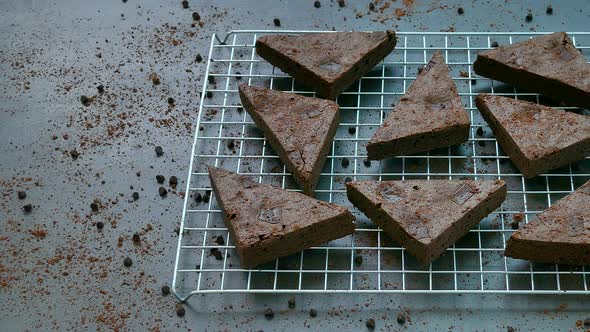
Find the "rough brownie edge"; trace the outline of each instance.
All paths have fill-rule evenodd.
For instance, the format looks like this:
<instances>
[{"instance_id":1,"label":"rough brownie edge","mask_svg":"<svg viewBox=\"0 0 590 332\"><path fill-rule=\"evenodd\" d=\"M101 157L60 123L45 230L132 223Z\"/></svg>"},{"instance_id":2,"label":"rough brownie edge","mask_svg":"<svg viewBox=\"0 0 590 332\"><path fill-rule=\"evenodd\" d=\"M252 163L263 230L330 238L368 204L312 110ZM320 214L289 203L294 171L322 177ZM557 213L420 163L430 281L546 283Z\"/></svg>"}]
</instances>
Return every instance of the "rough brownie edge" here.
<instances>
[{"instance_id":1,"label":"rough brownie edge","mask_svg":"<svg viewBox=\"0 0 590 332\"><path fill-rule=\"evenodd\" d=\"M450 246L466 234L486 216L500 206L505 199L507 194L506 184L504 182L501 187L479 203L470 213L466 214L440 235L427 244L417 240L409 234L385 212L375 205L354 187L351 183L347 183L347 196L350 202L381 228L391 238L401 244L423 264L428 264L438 257ZM481 207L485 205L485 209Z\"/></svg>"},{"instance_id":2,"label":"rough brownie edge","mask_svg":"<svg viewBox=\"0 0 590 332\"><path fill-rule=\"evenodd\" d=\"M354 223L355 218L349 211L342 207L344 211L339 215L333 218L328 219L300 229L296 232L292 232L280 239L270 238L260 242L252 246L244 246L237 243L235 244L240 260L242 266L248 268L270 261L280 257L295 253L310 247L320 245L324 243L353 233L356 227ZM228 229L232 239L237 239L232 223L229 220L222 200L218 199L217 201L222 211L224 222ZM211 185L216 197L221 196L217 187L214 181L210 181Z\"/></svg>"},{"instance_id":3,"label":"rough brownie edge","mask_svg":"<svg viewBox=\"0 0 590 332\"><path fill-rule=\"evenodd\" d=\"M518 239L511 237L507 242L505 252L505 256L520 259L528 260L540 263L553 263L579 265L586 265L590 264L590 244L554 242L549 243L544 241L538 241L522 239Z\"/></svg>"},{"instance_id":4,"label":"rough brownie edge","mask_svg":"<svg viewBox=\"0 0 590 332\"><path fill-rule=\"evenodd\" d=\"M384 142L372 143L366 145L369 160L380 160L392 157L398 155L404 155L416 153L449 146L459 144L469 139L469 131L470 125L457 124L439 131L433 131L426 133L419 133L409 136Z\"/></svg>"},{"instance_id":5,"label":"rough brownie edge","mask_svg":"<svg viewBox=\"0 0 590 332\"><path fill-rule=\"evenodd\" d=\"M357 79L363 76L369 71L395 48L397 41L395 32L391 31L386 31L386 38L376 47L366 54L363 61L359 61L349 70L333 83L328 82L311 70L294 62L288 57L267 46L264 42L256 41L255 46L257 54L269 62L292 76L298 81L307 86L314 89L319 97L332 100L334 99Z\"/></svg>"},{"instance_id":6,"label":"rough brownie edge","mask_svg":"<svg viewBox=\"0 0 590 332\"><path fill-rule=\"evenodd\" d=\"M283 163L287 166L297 184L300 186L305 194L312 196L314 195L314 191L321 173L322 169L336 133L339 123L340 115L338 107L336 110L335 120L331 124L327 136L321 149L317 161L312 169L311 173L306 173L307 176L298 171L296 166L292 162L283 148L274 135L270 134L272 131L260 117L247 97L243 95L243 91L239 91L243 105L255 122L258 127L261 127L268 141L280 158Z\"/></svg>"},{"instance_id":7,"label":"rough brownie edge","mask_svg":"<svg viewBox=\"0 0 590 332\"><path fill-rule=\"evenodd\" d=\"M533 92L539 92L553 99L563 101L569 105L590 108L590 93L577 88L558 80L548 78L522 70L515 69L500 62L495 61L483 55L478 55L473 67L476 74L514 85Z\"/></svg>"},{"instance_id":8,"label":"rough brownie edge","mask_svg":"<svg viewBox=\"0 0 590 332\"><path fill-rule=\"evenodd\" d=\"M525 178L529 179L550 170L564 166L570 163L581 159L585 157L584 147L590 145L590 139L584 140L538 159L531 159L526 156L504 128L485 104L485 94L480 94L475 99L476 105L485 121L489 124L502 148L521 172Z\"/></svg>"}]
</instances>

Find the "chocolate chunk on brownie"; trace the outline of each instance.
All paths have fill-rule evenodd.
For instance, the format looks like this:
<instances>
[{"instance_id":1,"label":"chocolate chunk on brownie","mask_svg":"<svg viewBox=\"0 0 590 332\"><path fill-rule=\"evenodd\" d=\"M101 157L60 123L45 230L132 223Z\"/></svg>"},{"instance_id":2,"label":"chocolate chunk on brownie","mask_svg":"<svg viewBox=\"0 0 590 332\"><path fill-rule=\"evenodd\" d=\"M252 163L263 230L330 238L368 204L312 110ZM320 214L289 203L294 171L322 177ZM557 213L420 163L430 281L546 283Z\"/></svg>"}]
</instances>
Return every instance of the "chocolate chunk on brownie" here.
<instances>
[{"instance_id":1,"label":"chocolate chunk on brownie","mask_svg":"<svg viewBox=\"0 0 590 332\"><path fill-rule=\"evenodd\" d=\"M422 263L427 264L434 260L478 223L483 218L500 206L506 197L507 191L504 181L498 180L408 180L404 181L362 181L347 183L347 198L362 212L380 227L390 237L402 245Z\"/></svg>"},{"instance_id":2,"label":"chocolate chunk on brownie","mask_svg":"<svg viewBox=\"0 0 590 332\"><path fill-rule=\"evenodd\" d=\"M493 95L481 94L476 97L476 105L483 117L489 124L503 149L526 178L530 178L580 159L590 155L590 117L524 101Z\"/></svg>"},{"instance_id":3,"label":"chocolate chunk on brownie","mask_svg":"<svg viewBox=\"0 0 590 332\"><path fill-rule=\"evenodd\" d=\"M534 262L563 264L586 265L590 264L590 180L572 193L561 199L520 229L512 234L507 243L505 255L510 257L534 261Z\"/></svg>"},{"instance_id":4,"label":"chocolate chunk on brownie","mask_svg":"<svg viewBox=\"0 0 590 332\"><path fill-rule=\"evenodd\" d=\"M241 84L239 88L240 97L243 105L256 124L263 132L271 146L292 173L295 180L301 187L306 194L313 195L321 170L331 146L339 123L339 105L332 101L299 95Z\"/></svg>"},{"instance_id":5,"label":"chocolate chunk on brownie","mask_svg":"<svg viewBox=\"0 0 590 332\"><path fill-rule=\"evenodd\" d=\"M583 54L576 49L568 35L564 32L559 32L548 35L540 36L525 41L488 50L479 53L474 64L474 71L479 75L509 83L527 90L540 93L557 100L561 100L569 105L590 108L590 65Z\"/></svg>"},{"instance_id":6,"label":"chocolate chunk on brownie","mask_svg":"<svg viewBox=\"0 0 590 332\"><path fill-rule=\"evenodd\" d=\"M222 169L209 166L209 173L211 184L220 207L223 212L224 220L239 255L242 266L248 268L339 238L353 233L355 229L354 216L344 207L318 200L297 192L293 192L267 185L257 183L247 177Z\"/></svg>"},{"instance_id":7,"label":"chocolate chunk on brownie","mask_svg":"<svg viewBox=\"0 0 590 332\"><path fill-rule=\"evenodd\" d=\"M436 51L429 62L411 85L406 93L385 119L382 126L378 129L366 146L369 159L378 160L404 154L410 154L448 146L458 144L467 140L469 135L470 120L464 108L455 86L450 76L449 70L440 51Z\"/></svg>"},{"instance_id":8,"label":"chocolate chunk on brownie","mask_svg":"<svg viewBox=\"0 0 590 332\"><path fill-rule=\"evenodd\" d=\"M363 32L351 32L319 33L296 35L268 35L260 37L256 42L256 51L263 58L283 71L291 75L299 82L315 90L320 98L333 99L352 84L356 80L363 76L394 49L397 39L393 31L367 33Z\"/></svg>"}]
</instances>

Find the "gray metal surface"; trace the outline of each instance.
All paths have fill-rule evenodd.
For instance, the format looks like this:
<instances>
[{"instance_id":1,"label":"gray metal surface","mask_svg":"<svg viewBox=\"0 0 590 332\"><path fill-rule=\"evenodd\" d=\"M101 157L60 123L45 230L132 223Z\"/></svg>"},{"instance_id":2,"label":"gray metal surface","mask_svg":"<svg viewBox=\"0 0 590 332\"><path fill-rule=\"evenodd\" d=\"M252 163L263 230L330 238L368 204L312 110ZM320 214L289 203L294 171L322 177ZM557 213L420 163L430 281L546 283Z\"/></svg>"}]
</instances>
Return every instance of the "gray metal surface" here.
<instances>
[{"instance_id":1,"label":"gray metal surface","mask_svg":"<svg viewBox=\"0 0 590 332\"><path fill-rule=\"evenodd\" d=\"M206 54L211 34L236 29L272 29L272 19L277 16L285 29L377 30L386 28L402 31L528 31L587 31L590 11L588 1L564 1L553 3L554 14L545 15L546 2L470 2L462 4L466 14L458 16L456 2L380 1L377 10L389 3L382 13L367 14L368 3L347 1L345 9L325 0L317 10L310 1L190 1L190 9L182 9L179 1L20 1L0 1L0 223L0 326L2 330L109 330L259 330L364 330L366 318L374 318L379 330L505 330L508 324L522 330L582 330L575 323L590 316L588 297L578 296L471 295L296 295L296 308L287 309L288 295L247 294L198 295L189 300L184 318L176 317L174 296L162 297L159 287L170 282L177 236L175 230L181 219L182 193L172 189L164 200L158 194L157 174L179 177L179 188L184 188L204 65L195 61L196 53ZM405 312L410 319L403 328L395 323L398 312ZM191 11L199 11L203 25L191 27ZM80 105L80 95L97 96L89 106ZM261 312L268 307L274 308L275 317L268 321ZM164 156L157 158L153 149L157 145L164 147ZM33 213L23 214L22 205L33 203ZM131 257L134 265L125 269L122 258ZM160 85L152 85L151 72L160 76ZM16 190L26 190L27 199L18 200ZM530 7L534 21L526 23L524 18ZM80 157L73 161L68 151L79 150ZM103 83L106 92L99 96L95 86ZM98 201L100 210L93 213L89 203ZM318 309L318 317L309 318L309 308ZM140 243L133 244L132 234L140 233ZM132 202L131 192L139 191L140 199ZM105 228L98 232L95 223L103 221ZM175 107L168 106L167 97L175 98Z\"/></svg>"}]
</instances>

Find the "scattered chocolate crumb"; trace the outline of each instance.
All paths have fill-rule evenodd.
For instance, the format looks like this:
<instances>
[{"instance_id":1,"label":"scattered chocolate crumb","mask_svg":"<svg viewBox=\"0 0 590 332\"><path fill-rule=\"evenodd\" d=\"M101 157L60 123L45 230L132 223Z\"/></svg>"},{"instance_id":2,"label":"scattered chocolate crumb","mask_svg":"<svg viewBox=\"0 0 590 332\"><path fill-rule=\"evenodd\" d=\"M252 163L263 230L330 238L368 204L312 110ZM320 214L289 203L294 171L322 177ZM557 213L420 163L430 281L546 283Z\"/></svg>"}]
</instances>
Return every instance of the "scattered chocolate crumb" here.
<instances>
[{"instance_id":1,"label":"scattered chocolate crumb","mask_svg":"<svg viewBox=\"0 0 590 332\"><path fill-rule=\"evenodd\" d=\"M161 197L165 197L166 196L168 192L166 188L162 187L159 187L159 194Z\"/></svg>"},{"instance_id":2,"label":"scattered chocolate crumb","mask_svg":"<svg viewBox=\"0 0 590 332\"><path fill-rule=\"evenodd\" d=\"M481 140L479 140L478 143L479 146L484 147L486 145L485 141Z\"/></svg>"},{"instance_id":3,"label":"scattered chocolate crumb","mask_svg":"<svg viewBox=\"0 0 590 332\"><path fill-rule=\"evenodd\" d=\"M165 179L166 178L162 175L156 175L156 178L157 182L161 184L164 183Z\"/></svg>"},{"instance_id":4,"label":"scattered chocolate crumb","mask_svg":"<svg viewBox=\"0 0 590 332\"><path fill-rule=\"evenodd\" d=\"M515 213L517 214L514 214L512 218L517 221L522 221L524 218L524 214L520 213Z\"/></svg>"},{"instance_id":5,"label":"scattered chocolate crumb","mask_svg":"<svg viewBox=\"0 0 590 332\"><path fill-rule=\"evenodd\" d=\"M472 79L471 81L471 85L476 85L477 84L477 80L476 79Z\"/></svg>"},{"instance_id":6,"label":"scattered chocolate crumb","mask_svg":"<svg viewBox=\"0 0 590 332\"><path fill-rule=\"evenodd\" d=\"M193 20L198 21L200 20L200 16L198 12L193 12L192 15Z\"/></svg>"},{"instance_id":7,"label":"scattered chocolate crumb","mask_svg":"<svg viewBox=\"0 0 590 332\"><path fill-rule=\"evenodd\" d=\"M160 83L160 78L158 76L154 74L151 79L154 86L155 85L159 85Z\"/></svg>"},{"instance_id":8,"label":"scattered chocolate crumb","mask_svg":"<svg viewBox=\"0 0 590 332\"><path fill-rule=\"evenodd\" d=\"M363 163L366 167L370 167L371 165L371 160L367 159L366 158L363 162Z\"/></svg>"},{"instance_id":9,"label":"scattered chocolate crumb","mask_svg":"<svg viewBox=\"0 0 590 332\"><path fill-rule=\"evenodd\" d=\"M553 14L553 9L551 5L548 5L546 9L546 14L551 15Z\"/></svg>"},{"instance_id":10,"label":"scattered chocolate crumb","mask_svg":"<svg viewBox=\"0 0 590 332\"><path fill-rule=\"evenodd\" d=\"M342 166L342 167L347 168L350 164L350 162L348 158L343 158L341 162Z\"/></svg>"},{"instance_id":11,"label":"scattered chocolate crumb","mask_svg":"<svg viewBox=\"0 0 590 332\"><path fill-rule=\"evenodd\" d=\"M476 134L479 136L483 136L484 132L483 128L481 127L480 127L476 130Z\"/></svg>"},{"instance_id":12,"label":"scattered chocolate crumb","mask_svg":"<svg viewBox=\"0 0 590 332\"><path fill-rule=\"evenodd\" d=\"M519 229L519 222L517 221L512 221L511 223L511 227L514 231L515 230Z\"/></svg>"},{"instance_id":13,"label":"scattered chocolate crumb","mask_svg":"<svg viewBox=\"0 0 590 332\"><path fill-rule=\"evenodd\" d=\"M586 328L590 328L590 317L588 318L586 318L583 322L583 326Z\"/></svg>"},{"instance_id":14,"label":"scattered chocolate crumb","mask_svg":"<svg viewBox=\"0 0 590 332\"><path fill-rule=\"evenodd\" d=\"M266 310L265 308L264 315L265 317L270 320L271 319L274 317L274 313L272 309L271 308L267 308Z\"/></svg>"},{"instance_id":15,"label":"scattered chocolate crumb","mask_svg":"<svg viewBox=\"0 0 590 332\"><path fill-rule=\"evenodd\" d=\"M526 16L525 18L526 22L531 22L533 19L533 17L532 13L529 12Z\"/></svg>"},{"instance_id":16,"label":"scattered chocolate crumb","mask_svg":"<svg viewBox=\"0 0 590 332\"><path fill-rule=\"evenodd\" d=\"M206 195L203 195L202 199L204 203L208 203L210 199L210 196L208 194L204 194Z\"/></svg>"},{"instance_id":17,"label":"scattered chocolate crumb","mask_svg":"<svg viewBox=\"0 0 590 332\"><path fill-rule=\"evenodd\" d=\"M173 105L175 102L175 100L171 97L170 96L167 100L168 104Z\"/></svg>"},{"instance_id":18,"label":"scattered chocolate crumb","mask_svg":"<svg viewBox=\"0 0 590 332\"><path fill-rule=\"evenodd\" d=\"M136 172L136 176L139 177L141 176L141 172L137 171L139 172Z\"/></svg>"},{"instance_id":19,"label":"scattered chocolate crumb","mask_svg":"<svg viewBox=\"0 0 590 332\"><path fill-rule=\"evenodd\" d=\"M130 267L133 263L131 259L132 258L126 257L123 262L124 266L126 267Z\"/></svg>"},{"instance_id":20,"label":"scattered chocolate crumb","mask_svg":"<svg viewBox=\"0 0 590 332\"><path fill-rule=\"evenodd\" d=\"M80 155L80 153L75 150L71 150L70 153L71 156L73 160L79 159L78 158Z\"/></svg>"},{"instance_id":21,"label":"scattered chocolate crumb","mask_svg":"<svg viewBox=\"0 0 590 332\"><path fill-rule=\"evenodd\" d=\"M365 324L368 329L373 330L375 327L375 320L372 318L371 318L367 320Z\"/></svg>"},{"instance_id":22,"label":"scattered chocolate crumb","mask_svg":"<svg viewBox=\"0 0 590 332\"><path fill-rule=\"evenodd\" d=\"M345 0L338 0L339 7L345 7L346 3L345 5Z\"/></svg>"},{"instance_id":23,"label":"scattered chocolate crumb","mask_svg":"<svg viewBox=\"0 0 590 332\"><path fill-rule=\"evenodd\" d=\"M405 324L406 320L406 318L401 312L399 315L398 313L397 319L397 323L401 325Z\"/></svg>"},{"instance_id":24,"label":"scattered chocolate crumb","mask_svg":"<svg viewBox=\"0 0 590 332\"><path fill-rule=\"evenodd\" d=\"M218 248L213 248L215 247L211 248L210 249L210 254L213 255L218 251Z\"/></svg>"},{"instance_id":25,"label":"scattered chocolate crumb","mask_svg":"<svg viewBox=\"0 0 590 332\"><path fill-rule=\"evenodd\" d=\"M169 183L172 188L176 188L177 184L178 184L178 180L176 176L171 176L169 179Z\"/></svg>"},{"instance_id":26,"label":"scattered chocolate crumb","mask_svg":"<svg viewBox=\"0 0 590 332\"><path fill-rule=\"evenodd\" d=\"M97 230L98 228L99 230L104 228L104 223L100 221L96 223Z\"/></svg>"},{"instance_id":27,"label":"scattered chocolate crumb","mask_svg":"<svg viewBox=\"0 0 590 332\"><path fill-rule=\"evenodd\" d=\"M28 213L30 213L32 210L32 206L31 204L27 204L23 206L24 211Z\"/></svg>"},{"instance_id":28,"label":"scattered chocolate crumb","mask_svg":"<svg viewBox=\"0 0 590 332\"><path fill-rule=\"evenodd\" d=\"M201 55L199 54L198 53L195 59L198 63L202 62L203 59Z\"/></svg>"},{"instance_id":29,"label":"scattered chocolate crumb","mask_svg":"<svg viewBox=\"0 0 590 332\"><path fill-rule=\"evenodd\" d=\"M20 199L25 199L26 197L26 192L22 191L18 191L17 193L17 197Z\"/></svg>"},{"instance_id":30,"label":"scattered chocolate crumb","mask_svg":"<svg viewBox=\"0 0 590 332\"><path fill-rule=\"evenodd\" d=\"M196 203L201 203L203 200L203 196L199 193L195 195L195 199Z\"/></svg>"},{"instance_id":31,"label":"scattered chocolate crumb","mask_svg":"<svg viewBox=\"0 0 590 332\"><path fill-rule=\"evenodd\" d=\"M208 98L212 98L212 96L213 96L211 91L207 91L206 96Z\"/></svg>"},{"instance_id":32,"label":"scattered chocolate crumb","mask_svg":"<svg viewBox=\"0 0 590 332\"><path fill-rule=\"evenodd\" d=\"M141 243L141 239L139 234L138 233L134 233L132 236L132 241L135 245L139 245Z\"/></svg>"},{"instance_id":33,"label":"scattered chocolate crumb","mask_svg":"<svg viewBox=\"0 0 590 332\"><path fill-rule=\"evenodd\" d=\"M372 2L370 2L369 5L369 10L373 11L374 9L375 11L375 4Z\"/></svg>"},{"instance_id":34,"label":"scattered chocolate crumb","mask_svg":"<svg viewBox=\"0 0 590 332\"><path fill-rule=\"evenodd\" d=\"M183 307L180 305L178 305L176 309L176 313L178 317L182 317L185 316L185 312L186 314L184 307Z\"/></svg>"},{"instance_id":35,"label":"scattered chocolate crumb","mask_svg":"<svg viewBox=\"0 0 590 332\"><path fill-rule=\"evenodd\" d=\"M242 113L243 111L243 107L237 107L237 109L238 113Z\"/></svg>"},{"instance_id":36,"label":"scattered chocolate crumb","mask_svg":"<svg viewBox=\"0 0 590 332\"><path fill-rule=\"evenodd\" d=\"M276 18L274 18L273 22L275 26L280 27L281 25L280 19Z\"/></svg>"},{"instance_id":37,"label":"scattered chocolate crumb","mask_svg":"<svg viewBox=\"0 0 590 332\"><path fill-rule=\"evenodd\" d=\"M234 142L233 140L229 140L227 144L228 149L233 150L234 150L235 146Z\"/></svg>"},{"instance_id":38,"label":"scattered chocolate crumb","mask_svg":"<svg viewBox=\"0 0 590 332\"><path fill-rule=\"evenodd\" d=\"M320 1L315 1L314 3L314 7L316 8L320 8L321 6L321 5Z\"/></svg>"},{"instance_id":39,"label":"scattered chocolate crumb","mask_svg":"<svg viewBox=\"0 0 590 332\"><path fill-rule=\"evenodd\" d=\"M354 260L357 265L361 265L363 262L363 260L362 256L358 255L356 256L355 256Z\"/></svg>"},{"instance_id":40,"label":"scattered chocolate crumb","mask_svg":"<svg viewBox=\"0 0 590 332\"><path fill-rule=\"evenodd\" d=\"M353 179L350 177L346 177L344 181L346 183L352 182Z\"/></svg>"},{"instance_id":41,"label":"scattered chocolate crumb","mask_svg":"<svg viewBox=\"0 0 590 332\"><path fill-rule=\"evenodd\" d=\"M348 130L349 134L354 135L356 132L356 127L352 127L352 126L348 128Z\"/></svg>"},{"instance_id":42,"label":"scattered chocolate crumb","mask_svg":"<svg viewBox=\"0 0 590 332\"><path fill-rule=\"evenodd\" d=\"M223 258L223 254L220 250L216 250L213 254L217 260L222 260Z\"/></svg>"},{"instance_id":43,"label":"scattered chocolate crumb","mask_svg":"<svg viewBox=\"0 0 590 332\"><path fill-rule=\"evenodd\" d=\"M93 202L90 205L92 211L97 212L99 209L99 207L97 203Z\"/></svg>"},{"instance_id":44,"label":"scattered chocolate crumb","mask_svg":"<svg viewBox=\"0 0 590 332\"><path fill-rule=\"evenodd\" d=\"M241 80L242 76L241 77L241 72L237 71L236 74L235 78L237 79L235 80Z\"/></svg>"},{"instance_id":45,"label":"scattered chocolate crumb","mask_svg":"<svg viewBox=\"0 0 590 332\"><path fill-rule=\"evenodd\" d=\"M225 243L224 239L222 235L220 235L216 237L216 241L215 242L219 245L224 245Z\"/></svg>"},{"instance_id":46,"label":"scattered chocolate crumb","mask_svg":"<svg viewBox=\"0 0 590 332\"><path fill-rule=\"evenodd\" d=\"M310 309L309 313L311 317L316 317L317 315L317 310L315 309Z\"/></svg>"},{"instance_id":47,"label":"scattered chocolate crumb","mask_svg":"<svg viewBox=\"0 0 590 332\"><path fill-rule=\"evenodd\" d=\"M493 41L491 44L491 47L495 47L493 48L499 47L499 45L497 41Z\"/></svg>"},{"instance_id":48,"label":"scattered chocolate crumb","mask_svg":"<svg viewBox=\"0 0 590 332\"><path fill-rule=\"evenodd\" d=\"M183 8L185 9L189 8L189 2L187 0L183 0L181 3Z\"/></svg>"},{"instance_id":49,"label":"scattered chocolate crumb","mask_svg":"<svg viewBox=\"0 0 590 332\"><path fill-rule=\"evenodd\" d=\"M81 103L85 106L89 106L90 102L91 102L91 98L86 96L87 95L82 95L80 98Z\"/></svg>"},{"instance_id":50,"label":"scattered chocolate crumb","mask_svg":"<svg viewBox=\"0 0 590 332\"><path fill-rule=\"evenodd\" d=\"M507 328L507 332L515 332L515 329L513 327L509 326Z\"/></svg>"},{"instance_id":51,"label":"scattered chocolate crumb","mask_svg":"<svg viewBox=\"0 0 590 332\"><path fill-rule=\"evenodd\" d=\"M166 285L165 285L161 287L161 291L162 295L166 296L170 294L170 287Z\"/></svg>"},{"instance_id":52,"label":"scattered chocolate crumb","mask_svg":"<svg viewBox=\"0 0 590 332\"><path fill-rule=\"evenodd\" d=\"M163 155L164 154L163 149L161 146L157 146L156 145L155 150L157 157L159 157Z\"/></svg>"},{"instance_id":53,"label":"scattered chocolate crumb","mask_svg":"<svg viewBox=\"0 0 590 332\"><path fill-rule=\"evenodd\" d=\"M457 11L458 14L460 15L464 14L464 10L463 7L459 7Z\"/></svg>"},{"instance_id":54,"label":"scattered chocolate crumb","mask_svg":"<svg viewBox=\"0 0 590 332\"><path fill-rule=\"evenodd\" d=\"M139 199L139 193L137 192L133 192L132 195L133 200L135 201Z\"/></svg>"},{"instance_id":55,"label":"scattered chocolate crumb","mask_svg":"<svg viewBox=\"0 0 590 332\"><path fill-rule=\"evenodd\" d=\"M99 85L98 84L97 89L100 94L104 93L105 89L104 91L104 87L101 83L101 85Z\"/></svg>"},{"instance_id":56,"label":"scattered chocolate crumb","mask_svg":"<svg viewBox=\"0 0 590 332\"><path fill-rule=\"evenodd\" d=\"M216 82L215 77L216 76L208 76L208 78L207 78L209 83L212 84L214 84Z\"/></svg>"},{"instance_id":57,"label":"scattered chocolate crumb","mask_svg":"<svg viewBox=\"0 0 590 332\"><path fill-rule=\"evenodd\" d=\"M290 297L292 298L289 298L288 303L288 307L291 308L295 308L296 304L295 298L294 297Z\"/></svg>"}]
</instances>

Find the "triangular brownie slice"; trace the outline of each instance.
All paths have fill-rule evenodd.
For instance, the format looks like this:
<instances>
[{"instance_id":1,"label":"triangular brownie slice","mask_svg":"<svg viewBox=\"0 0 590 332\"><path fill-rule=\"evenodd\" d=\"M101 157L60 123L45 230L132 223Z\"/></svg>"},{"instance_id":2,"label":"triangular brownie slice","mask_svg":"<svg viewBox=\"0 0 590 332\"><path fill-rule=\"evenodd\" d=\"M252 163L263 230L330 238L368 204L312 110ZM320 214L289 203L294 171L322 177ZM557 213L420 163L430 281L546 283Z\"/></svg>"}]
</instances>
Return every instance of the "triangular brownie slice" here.
<instances>
[{"instance_id":1,"label":"triangular brownie slice","mask_svg":"<svg viewBox=\"0 0 590 332\"><path fill-rule=\"evenodd\" d=\"M350 201L390 237L401 244L422 263L427 264L434 260L478 223L483 218L500 206L505 199L507 193L504 181L498 180L407 180L403 181L367 181L351 182L347 184L347 194Z\"/></svg>"},{"instance_id":2,"label":"triangular brownie slice","mask_svg":"<svg viewBox=\"0 0 590 332\"><path fill-rule=\"evenodd\" d=\"M590 65L583 54L576 49L568 35L564 32L558 32L553 34L536 37L529 40L484 51L479 53L474 64L474 70L477 74L497 80L509 83L527 90L540 93L570 105L590 108Z\"/></svg>"},{"instance_id":3,"label":"triangular brownie slice","mask_svg":"<svg viewBox=\"0 0 590 332\"><path fill-rule=\"evenodd\" d=\"M212 187L223 214L225 223L235 244L242 266L250 268L277 258L295 253L353 233L355 229L354 216L345 208L337 205L317 200L308 196L267 185L260 184L247 177L222 169L209 166L209 175Z\"/></svg>"},{"instance_id":4,"label":"triangular brownie slice","mask_svg":"<svg viewBox=\"0 0 590 332\"><path fill-rule=\"evenodd\" d=\"M393 31L367 33L363 32L316 33L297 35L267 35L259 38L256 42L256 51L263 58L286 73L290 74L299 82L315 90L320 97L333 99L358 79L368 72L395 48L397 39Z\"/></svg>"},{"instance_id":5,"label":"triangular brownie slice","mask_svg":"<svg viewBox=\"0 0 590 332\"><path fill-rule=\"evenodd\" d=\"M590 263L590 180L573 192L559 200L533 220L514 233L507 242L505 253L506 256L543 263L586 265Z\"/></svg>"},{"instance_id":6,"label":"triangular brownie slice","mask_svg":"<svg viewBox=\"0 0 590 332\"><path fill-rule=\"evenodd\" d=\"M500 145L526 178L530 178L549 170L557 168L590 155L590 117L524 101L494 95L480 94L476 99L476 105L483 117L491 127Z\"/></svg>"},{"instance_id":7,"label":"triangular brownie slice","mask_svg":"<svg viewBox=\"0 0 590 332\"><path fill-rule=\"evenodd\" d=\"M367 146L368 158L377 160L398 155L416 153L461 143L467 140L469 134L470 120L464 108L455 86L450 76L449 70L441 53L436 51L429 62L411 85L406 93L385 119L383 123L370 140Z\"/></svg>"},{"instance_id":8,"label":"triangular brownie slice","mask_svg":"<svg viewBox=\"0 0 590 332\"><path fill-rule=\"evenodd\" d=\"M256 124L264 133L271 146L292 173L295 180L302 188L305 194L313 195L322 168L334 138L339 122L339 106L335 102L318 98L301 96L295 94L240 84L239 91L242 103Z\"/></svg>"}]
</instances>

